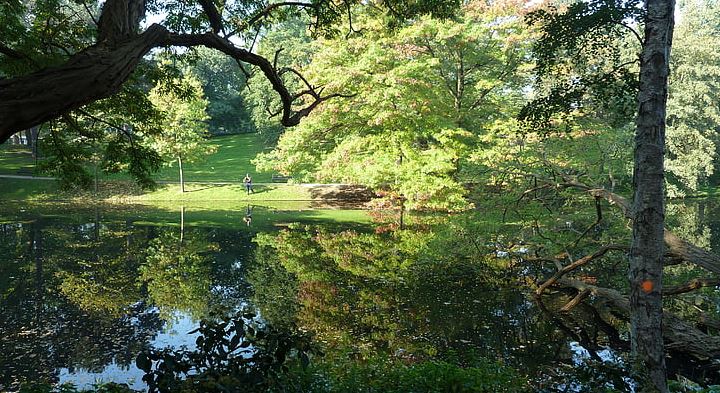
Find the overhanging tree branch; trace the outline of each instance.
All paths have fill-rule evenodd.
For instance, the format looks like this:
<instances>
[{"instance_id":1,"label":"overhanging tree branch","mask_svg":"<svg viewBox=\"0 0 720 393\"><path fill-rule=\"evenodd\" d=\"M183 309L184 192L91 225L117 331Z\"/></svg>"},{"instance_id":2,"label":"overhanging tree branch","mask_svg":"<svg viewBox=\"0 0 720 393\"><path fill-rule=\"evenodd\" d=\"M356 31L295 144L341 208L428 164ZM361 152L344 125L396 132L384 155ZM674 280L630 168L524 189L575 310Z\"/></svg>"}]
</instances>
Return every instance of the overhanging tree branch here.
<instances>
[{"instance_id":1,"label":"overhanging tree branch","mask_svg":"<svg viewBox=\"0 0 720 393\"><path fill-rule=\"evenodd\" d=\"M145 13L145 0L107 0L98 21L98 36L97 43L71 56L65 64L33 73L22 77L0 80L0 143L4 142L14 133L55 118L90 103L113 95L127 79L145 55L153 48L167 46L204 46L221 51L237 61L258 67L280 97L282 116L280 122L286 126L294 126L322 102L335 97L350 97L339 93L322 96L322 90L309 89L313 101L298 109L294 108L299 98L307 94L292 94L286 87L276 66L262 56L236 46L227 39L217 35L223 29L221 16L212 0L198 0L209 20L214 32L199 34L170 33L164 26L154 24L139 34L139 24ZM276 8L285 6L308 7L318 7L320 3L282 2L269 5L251 19L247 27ZM0 53L14 57L21 55L4 45L0 49Z\"/></svg>"}]
</instances>

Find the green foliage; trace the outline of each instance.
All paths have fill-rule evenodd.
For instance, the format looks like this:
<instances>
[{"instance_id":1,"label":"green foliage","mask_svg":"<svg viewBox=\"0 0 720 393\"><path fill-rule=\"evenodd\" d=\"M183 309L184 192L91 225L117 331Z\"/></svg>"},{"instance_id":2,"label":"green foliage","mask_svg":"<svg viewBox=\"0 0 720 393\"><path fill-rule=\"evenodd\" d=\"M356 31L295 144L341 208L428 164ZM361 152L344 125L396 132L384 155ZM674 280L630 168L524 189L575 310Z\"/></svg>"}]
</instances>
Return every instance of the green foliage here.
<instances>
[{"instance_id":1,"label":"green foliage","mask_svg":"<svg viewBox=\"0 0 720 393\"><path fill-rule=\"evenodd\" d=\"M149 96L152 103L163 115L161 122L162 134L147 137L145 142L147 146L158 152L165 160L167 165L173 165L174 161L178 159L188 162L196 161L215 151L215 146L206 143L207 133L207 126L205 122L208 118L205 112L207 102L202 95L202 91L198 82L190 77L180 80L175 80L172 84L165 86L159 85L152 89Z\"/></svg>"},{"instance_id":2,"label":"green foliage","mask_svg":"<svg viewBox=\"0 0 720 393\"><path fill-rule=\"evenodd\" d=\"M309 361L308 355L312 350L307 336L278 330L261 323L253 313L240 313L233 317L224 317L217 321L209 320L201 320L200 327L190 333L200 333L196 340L197 350L193 351L185 350L172 351L168 350L144 352L137 356L136 365L146 373L142 380L148 384L150 392L223 392L240 389L249 392L265 392L272 388L279 375L288 370L287 364L294 358L305 367Z\"/></svg>"},{"instance_id":3,"label":"green foliage","mask_svg":"<svg viewBox=\"0 0 720 393\"><path fill-rule=\"evenodd\" d=\"M197 78L202 86L207 102L208 128L211 135L218 135L255 132L254 127L250 118L251 105L245 101L241 94L246 85L246 78L236 62L217 51L205 48L198 48L189 57L189 72Z\"/></svg>"},{"instance_id":4,"label":"green foliage","mask_svg":"<svg viewBox=\"0 0 720 393\"><path fill-rule=\"evenodd\" d=\"M634 1L588 1L575 3L563 8L540 9L529 14L528 21L539 25L542 33L533 50L538 62L537 73L540 81L535 87L535 98L524 107L519 116L530 130L544 132L560 128L568 130L586 126L588 121L605 124L616 129L610 132L630 134L636 109L637 75L636 57L639 50L639 33L644 10ZM716 109L718 85L717 54L714 49L717 38L718 7L716 2L703 4L691 1L681 5L674 38L668 99L666 140L667 154L665 165L667 176L667 193L671 198L696 193L699 186L713 174L720 113Z\"/></svg>"},{"instance_id":5,"label":"green foliage","mask_svg":"<svg viewBox=\"0 0 720 393\"><path fill-rule=\"evenodd\" d=\"M668 117L666 135L667 155L665 161L665 166L668 177L668 195L672 197L697 192L699 186L713 174L716 166L718 135L720 128L720 112L716 104L720 98L720 56L715 49L720 43L717 26L720 21L720 5L716 2L701 3L689 1L680 6L680 17L675 28L671 58L671 69L667 113Z\"/></svg>"},{"instance_id":6,"label":"green foliage","mask_svg":"<svg viewBox=\"0 0 720 393\"><path fill-rule=\"evenodd\" d=\"M536 73L538 77L533 88L534 96L520 112L519 117L527 131L545 133L556 130L566 130L573 125L576 117L589 115L602 118L611 125L621 125L632 120L636 109L635 97L638 88L637 67L637 54L640 46L639 25L644 11L636 0L599 0L574 2L566 6L541 8L528 14L526 18L527 22L538 27L540 34L533 48L533 54L537 62Z\"/></svg>"},{"instance_id":7,"label":"green foliage","mask_svg":"<svg viewBox=\"0 0 720 393\"><path fill-rule=\"evenodd\" d=\"M524 60L523 32L519 19L507 16L513 9L505 9L502 17L474 3L470 3L457 21L444 21L423 17L410 26L388 33L383 27L382 19L370 12L354 22L363 33L339 40L325 40L306 69L309 79L326 89L354 95L350 98L329 101L315 111L298 126L283 135L274 151L260 156L256 162L260 170L274 170L304 180L356 183L387 190L408 199L408 208L457 209L467 207L462 180L458 175L470 152L477 144L477 137L490 124L509 122L514 115L521 93L522 78L517 72Z\"/></svg>"},{"instance_id":8,"label":"green foliage","mask_svg":"<svg viewBox=\"0 0 720 393\"><path fill-rule=\"evenodd\" d=\"M308 392L318 393L323 392L346 392L350 393L371 392L394 393L416 392L421 393L482 392L529 392L530 390L521 377L513 370L498 363L486 360L478 360L470 367L463 367L443 361L428 361L406 364L401 361L375 356L360 362L346 361L333 364L326 363L321 360L315 362L305 371L296 369L286 375L287 382L284 384L297 387L291 390L285 387L283 391Z\"/></svg>"}]
</instances>

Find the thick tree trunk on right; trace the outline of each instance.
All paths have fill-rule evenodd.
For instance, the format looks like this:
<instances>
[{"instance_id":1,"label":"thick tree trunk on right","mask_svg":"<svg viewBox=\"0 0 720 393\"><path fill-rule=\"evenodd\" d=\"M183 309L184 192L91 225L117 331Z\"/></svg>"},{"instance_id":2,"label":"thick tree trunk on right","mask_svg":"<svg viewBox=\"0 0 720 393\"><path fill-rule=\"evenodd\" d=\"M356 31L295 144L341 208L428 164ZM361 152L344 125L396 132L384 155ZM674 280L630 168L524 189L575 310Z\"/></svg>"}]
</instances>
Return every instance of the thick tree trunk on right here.
<instances>
[{"instance_id":1,"label":"thick tree trunk on right","mask_svg":"<svg viewBox=\"0 0 720 393\"><path fill-rule=\"evenodd\" d=\"M663 314L662 303L662 275L665 250L664 239L664 158L667 87L670 50L672 41L674 0L647 0L646 5L645 40L641 57L639 103L635 141L634 167L633 236L630 254L630 267L629 272L630 294L631 342L643 391L667 392L662 323Z\"/></svg>"}]
</instances>

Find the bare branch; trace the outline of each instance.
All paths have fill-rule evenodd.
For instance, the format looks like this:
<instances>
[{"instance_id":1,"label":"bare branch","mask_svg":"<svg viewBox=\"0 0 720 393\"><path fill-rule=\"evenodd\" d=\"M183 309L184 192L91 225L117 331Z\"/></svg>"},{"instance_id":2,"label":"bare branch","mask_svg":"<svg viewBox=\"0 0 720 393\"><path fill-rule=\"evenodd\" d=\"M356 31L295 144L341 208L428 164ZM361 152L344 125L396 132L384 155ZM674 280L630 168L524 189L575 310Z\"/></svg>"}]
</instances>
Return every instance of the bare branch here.
<instances>
[{"instance_id":1,"label":"bare branch","mask_svg":"<svg viewBox=\"0 0 720 393\"><path fill-rule=\"evenodd\" d=\"M122 133L129 141L134 148L135 144L134 138L130 132L125 128L109 122L86 111L79 109L76 111L86 116L97 122L99 122L104 124Z\"/></svg>"},{"instance_id":2,"label":"bare branch","mask_svg":"<svg viewBox=\"0 0 720 393\"><path fill-rule=\"evenodd\" d=\"M568 312L572 310L573 308L579 304L586 298L591 294L591 292L588 288L584 290L580 291L573 299L563 306L560 310L560 312Z\"/></svg>"},{"instance_id":3,"label":"bare branch","mask_svg":"<svg viewBox=\"0 0 720 393\"><path fill-rule=\"evenodd\" d=\"M291 6L305 8L311 8L316 9L317 5L312 3L300 2L286 1L288 2L280 2L267 5L264 9L260 11L248 20L247 25L251 26L277 8Z\"/></svg>"},{"instance_id":4,"label":"bare branch","mask_svg":"<svg viewBox=\"0 0 720 393\"><path fill-rule=\"evenodd\" d=\"M668 295L675 295L689 292L705 287L715 287L720 285L720 278L703 278L701 279L694 279L684 284L676 286L668 287L663 289L663 296Z\"/></svg>"},{"instance_id":5,"label":"bare branch","mask_svg":"<svg viewBox=\"0 0 720 393\"><path fill-rule=\"evenodd\" d=\"M608 251L615 250L627 251L629 247L621 245L609 245L603 247L594 253L581 258L562 268L554 275L537 288L536 295L541 295L544 290L555 283L555 282L566 274L592 261L605 255Z\"/></svg>"},{"instance_id":6,"label":"bare branch","mask_svg":"<svg viewBox=\"0 0 720 393\"><path fill-rule=\"evenodd\" d=\"M82 3L83 6L86 11L93 22L96 26L99 26L99 22L95 17L86 2L86 1L83 0Z\"/></svg>"},{"instance_id":7,"label":"bare branch","mask_svg":"<svg viewBox=\"0 0 720 393\"><path fill-rule=\"evenodd\" d=\"M213 33L197 34L181 34L167 33L162 41L164 45L184 46L188 47L195 46L204 46L216 49L230 56L235 59L258 67L271 84L280 97L282 104L282 115L281 122L284 126L289 127L299 124L300 120L307 115L322 102L335 97L350 97L355 96L337 93L322 97L319 93L313 94L314 101L303 108L294 111L293 106L296 97L289 92L282 79L281 74L269 60L259 55L238 47L228 40ZM311 85L296 71L289 69L287 70L294 73L302 78L306 84Z\"/></svg>"}]
</instances>

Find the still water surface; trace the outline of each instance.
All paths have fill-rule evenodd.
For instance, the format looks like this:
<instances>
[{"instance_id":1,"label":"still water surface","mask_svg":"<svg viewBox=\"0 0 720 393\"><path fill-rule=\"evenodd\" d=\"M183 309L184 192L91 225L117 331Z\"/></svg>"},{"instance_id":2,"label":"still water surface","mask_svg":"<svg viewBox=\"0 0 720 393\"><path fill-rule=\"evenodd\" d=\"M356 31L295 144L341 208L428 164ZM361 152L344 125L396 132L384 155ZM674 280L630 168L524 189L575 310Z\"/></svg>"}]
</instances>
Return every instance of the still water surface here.
<instances>
[{"instance_id":1,"label":"still water surface","mask_svg":"<svg viewBox=\"0 0 720 393\"><path fill-rule=\"evenodd\" d=\"M498 360L521 371L537 389L561 389L599 373L621 385L622 355L610 347L626 347L626 331L594 322L598 315L588 312L576 318L576 327L537 306L522 283L526 268L519 269L513 260L485 250L473 256L461 246L450 248L438 241L432 217L405 221L400 229L398 217L354 210L280 209L240 206L220 212L187 208L101 208L55 204L30 207L3 204L0 213L0 391L13 390L24 381L70 382L85 388L99 381L121 382L143 390L142 372L133 365L138 352L152 348L194 346L195 337L189 333L200 319L244 309L254 310L271 325L296 326L311 332L328 350L354 354L384 353L409 359L452 358L460 363L475 356ZM487 256L478 264L478 255Z\"/></svg>"}]
</instances>

